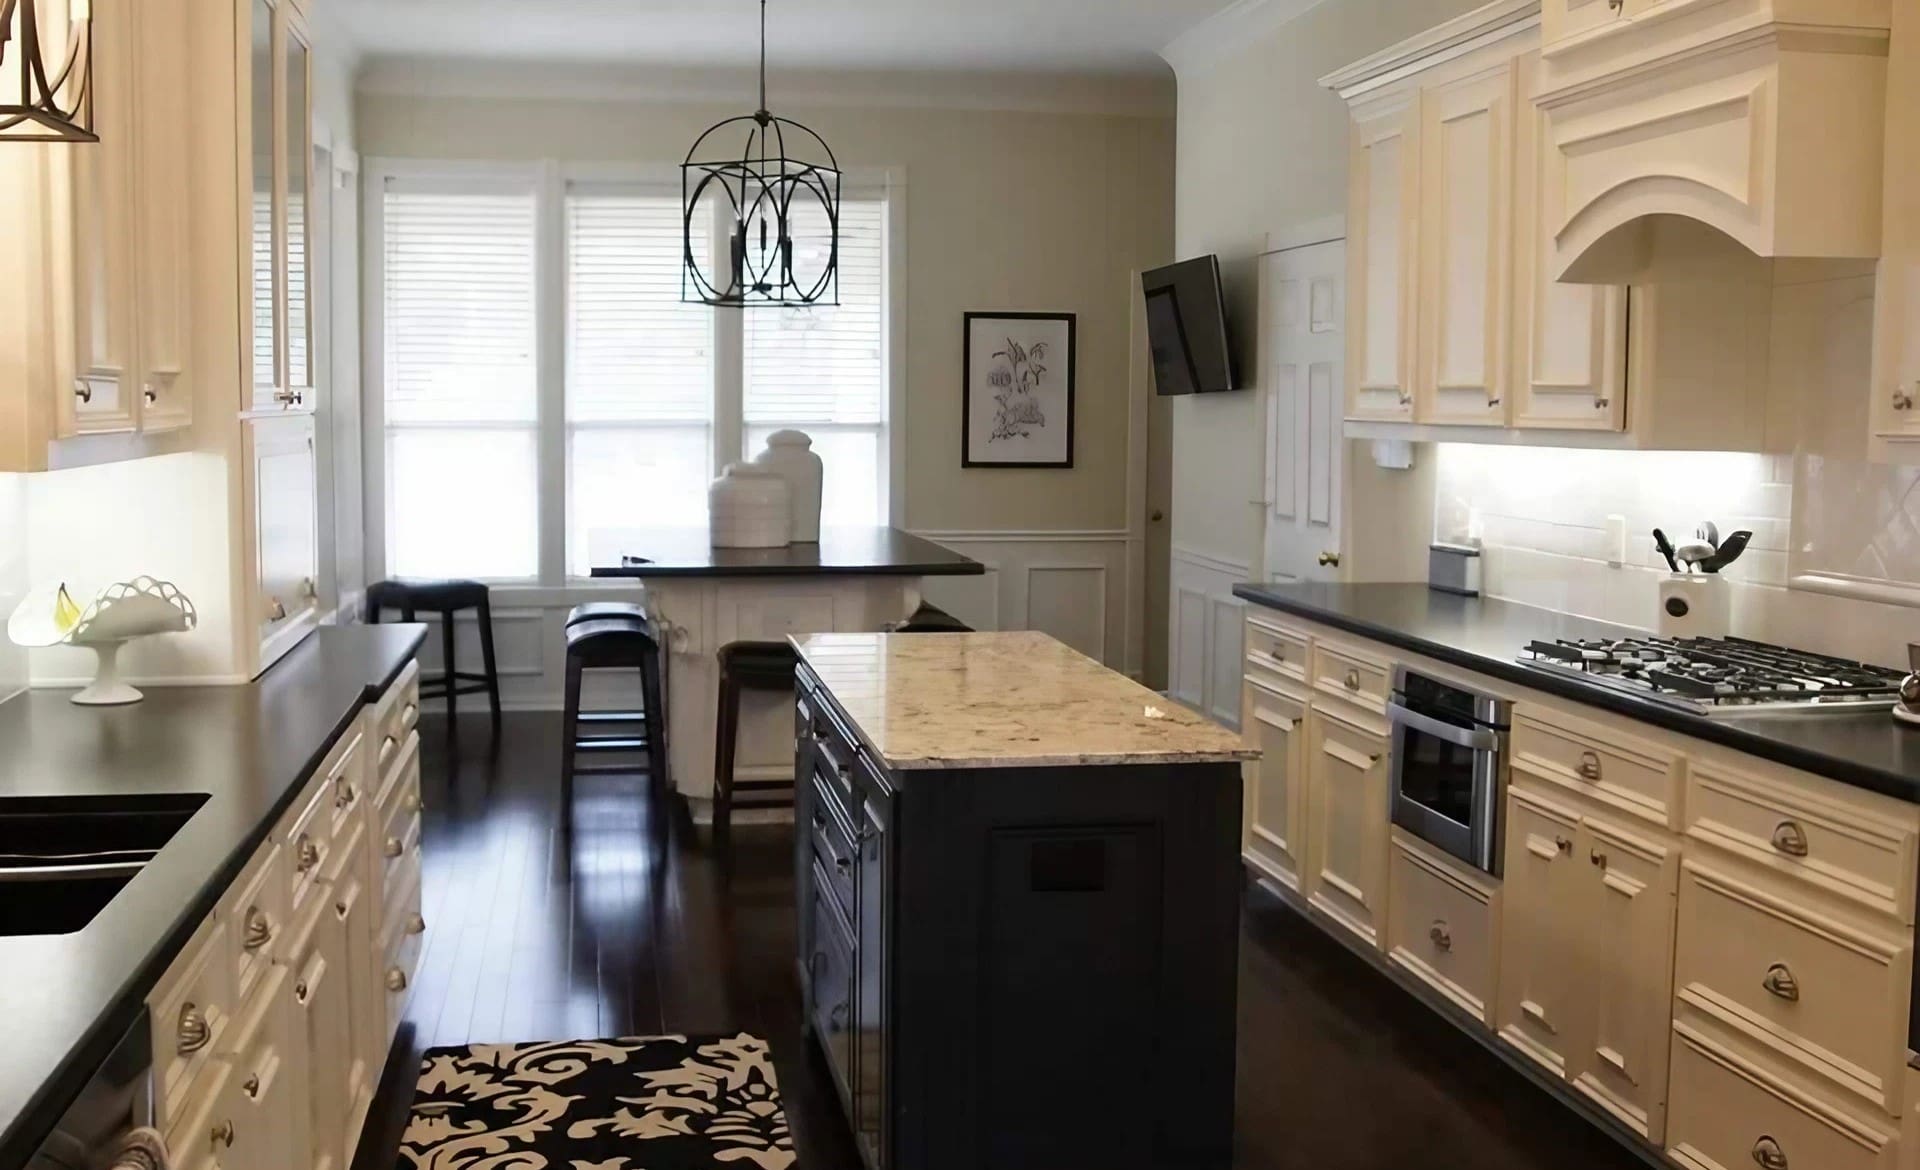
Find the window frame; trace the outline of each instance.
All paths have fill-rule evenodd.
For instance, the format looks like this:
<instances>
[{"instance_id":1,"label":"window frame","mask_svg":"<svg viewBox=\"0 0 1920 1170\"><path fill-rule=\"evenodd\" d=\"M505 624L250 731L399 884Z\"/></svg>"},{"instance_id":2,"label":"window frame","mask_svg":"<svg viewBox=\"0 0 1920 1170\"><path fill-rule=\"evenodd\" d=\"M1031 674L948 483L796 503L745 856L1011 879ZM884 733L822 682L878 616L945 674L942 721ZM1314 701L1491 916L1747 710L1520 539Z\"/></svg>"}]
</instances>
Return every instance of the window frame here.
<instances>
[{"instance_id":1,"label":"window frame","mask_svg":"<svg viewBox=\"0 0 1920 1170\"><path fill-rule=\"evenodd\" d=\"M387 427L385 415L385 196L388 179L474 184L477 189L531 188L535 197L536 466L538 575L488 581L536 595L559 591L559 599L584 590L620 587L569 573L567 540L570 523L569 422L566 415L567 195L570 184L680 189L677 164L562 162L554 160L487 162L368 156L362 162L362 427L365 489L364 512L368 580L387 577ZM884 199L884 301L881 484L883 523L897 528L905 523L907 248L907 177L903 167L851 168L843 172L842 197ZM714 469L738 458L745 441L743 328L740 313L757 310L715 310L712 432Z\"/></svg>"}]
</instances>

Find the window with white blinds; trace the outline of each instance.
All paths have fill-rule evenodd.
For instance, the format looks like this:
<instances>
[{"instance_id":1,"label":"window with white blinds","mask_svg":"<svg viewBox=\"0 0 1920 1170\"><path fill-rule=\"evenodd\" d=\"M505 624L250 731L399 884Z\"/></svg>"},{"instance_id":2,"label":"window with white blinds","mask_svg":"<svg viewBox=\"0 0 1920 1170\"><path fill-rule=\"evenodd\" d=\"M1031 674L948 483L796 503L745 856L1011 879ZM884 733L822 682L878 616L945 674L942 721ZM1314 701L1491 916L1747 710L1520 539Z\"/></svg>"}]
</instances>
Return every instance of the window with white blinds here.
<instances>
[{"instance_id":1,"label":"window with white blinds","mask_svg":"<svg viewBox=\"0 0 1920 1170\"><path fill-rule=\"evenodd\" d=\"M885 362L884 201L843 198L840 221L839 304L802 309L758 310L743 313L743 412L747 455L760 451L768 434L787 427L809 433L825 467L822 518L827 525L867 525L881 523L885 515ZM827 251L829 238L826 216L817 212L795 226L795 253ZM795 259L795 271L818 270L818 264Z\"/></svg>"},{"instance_id":2,"label":"window with white blinds","mask_svg":"<svg viewBox=\"0 0 1920 1170\"><path fill-rule=\"evenodd\" d=\"M842 199L839 305L802 310L720 310L682 302L683 222L678 182L592 179L536 168L484 180L384 163L380 234L387 573L558 581L587 574L623 528L706 525L708 486L720 463L754 456L775 429L806 430L826 466L823 519L828 524L884 524L889 474L887 201L876 194ZM824 216L801 224L795 248L824 254L829 237ZM725 247L725 224L695 222L695 249ZM542 521L563 527L564 540L541 542ZM550 239L562 254L542 253Z\"/></svg>"},{"instance_id":3,"label":"window with white blinds","mask_svg":"<svg viewBox=\"0 0 1920 1170\"><path fill-rule=\"evenodd\" d=\"M536 326L536 198L528 184L411 184L389 177L382 201L383 323L387 573L393 575L535 578L538 574L537 431L539 417Z\"/></svg>"}]
</instances>

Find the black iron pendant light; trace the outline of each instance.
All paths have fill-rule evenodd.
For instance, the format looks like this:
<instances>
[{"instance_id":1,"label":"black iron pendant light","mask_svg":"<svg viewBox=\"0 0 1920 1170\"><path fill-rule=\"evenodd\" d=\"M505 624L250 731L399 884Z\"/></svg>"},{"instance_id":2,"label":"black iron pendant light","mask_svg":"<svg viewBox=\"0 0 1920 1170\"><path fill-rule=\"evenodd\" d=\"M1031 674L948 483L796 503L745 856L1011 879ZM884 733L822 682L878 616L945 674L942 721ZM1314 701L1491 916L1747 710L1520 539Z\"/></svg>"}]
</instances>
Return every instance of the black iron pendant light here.
<instances>
[{"instance_id":1,"label":"black iron pendant light","mask_svg":"<svg viewBox=\"0 0 1920 1170\"><path fill-rule=\"evenodd\" d=\"M818 134L800 123L772 115L766 107L766 0L761 0L760 104L755 113L720 122L699 136L683 164L683 301L726 307L797 307L838 304L840 170L832 151ZM727 234L724 250L706 246L704 227L722 223ZM738 155L724 154L729 140L742 143Z\"/></svg>"},{"instance_id":2,"label":"black iron pendant light","mask_svg":"<svg viewBox=\"0 0 1920 1170\"><path fill-rule=\"evenodd\" d=\"M92 37L89 0L72 0L64 43L52 46L44 44L39 9L45 0L0 0L0 79L0 140L98 142L93 130ZM47 56L50 48L58 56L50 62Z\"/></svg>"}]
</instances>

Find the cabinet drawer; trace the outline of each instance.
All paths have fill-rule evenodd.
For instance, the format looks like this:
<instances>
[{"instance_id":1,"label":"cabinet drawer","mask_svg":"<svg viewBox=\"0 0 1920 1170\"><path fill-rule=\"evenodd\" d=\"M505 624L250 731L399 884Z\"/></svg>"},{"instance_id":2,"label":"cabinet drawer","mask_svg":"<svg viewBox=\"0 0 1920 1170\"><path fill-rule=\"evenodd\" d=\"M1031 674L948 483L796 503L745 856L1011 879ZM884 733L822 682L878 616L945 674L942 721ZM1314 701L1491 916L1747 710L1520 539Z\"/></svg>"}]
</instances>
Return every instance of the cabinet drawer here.
<instances>
[{"instance_id":1,"label":"cabinet drawer","mask_svg":"<svg viewBox=\"0 0 1920 1170\"><path fill-rule=\"evenodd\" d=\"M390 739L396 745L404 741L408 732L416 726L418 718L419 665L417 660L410 660L375 706L372 727L376 743L376 753L380 752L379 745Z\"/></svg>"},{"instance_id":2,"label":"cabinet drawer","mask_svg":"<svg viewBox=\"0 0 1920 1170\"><path fill-rule=\"evenodd\" d=\"M1477 881L1394 833L1388 916L1390 960L1415 975L1476 1020L1486 1023L1494 985L1496 952L1494 890L1490 884Z\"/></svg>"},{"instance_id":3,"label":"cabinet drawer","mask_svg":"<svg viewBox=\"0 0 1920 1170\"><path fill-rule=\"evenodd\" d=\"M357 728L345 735L342 746L336 747L322 773L330 798L328 809L330 835L338 836L360 808L363 800L367 798L368 772L363 766L364 738Z\"/></svg>"},{"instance_id":4,"label":"cabinet drawer","mask_svg":"<svg viewBox=\"0 0 1920 1170\"><path fill-rule=\"evenodd\" d=\"M419 786L420 777L419 756L420 745L418 733L410 733L398 755L384 777L379 795L376 822L384 826L390 824L405 813L419 813L422 808Z\"/></svg>"},{"instance_id":5,"label":"cabinet drawer","mask_svg":"<svg viewBox=\"0 0 1920 1170\"><path fill-rule=\"evenodd\" d=\"M378 802L384 806L392 797L394 786L405 777L409 769L417 770L419 739L417 731L410 729L396 735L390 731L377 738L370 774L377 778L374 782Z\"/></svg>"},{"instance_id":6,"label":"cabinet drawer","mask_svg":"<svg viewBox=\"0 0 1920 1170\"><path fill-rule=\"evenodd\" d=\"M196 1094L196 1083L216 1061L235 1010L233 971L225 927L218 914L207 919L149 997L155 1103L158 1124L163 1130L175 1122Z\"/></svg>"},{"instance_id":7,"label":"cabinet drawer","mask_svg":"<svg viewBox=\"0 0 1920 1170\"><path fill-rule=\"evenodd\" d=\"M834 783L815 773L810 805L810 833L817 865L842 917L850 918L855 903L853 831L843 805L830 793Z\"/></svg>"},{"instance_id":8,"label":"cabinet drawer","mask_svg":"<svg viewBox=\"0 0 1920 1170\"><path fill-rule=\"evenodd\" d=\"M1682 1001L1892 1114L1899 1111L1905 1068L1905 1048L1912 942L1818 915L1738 877L1689 861L1683 868L1680 895L1676 984Z\"/></svg>"},{"instance_id":9,"label":"cabinet drawer","mask_svg":"<svg viewBox=\"0 0 1920 1170\"><path fill-rule=\"evenodd\" d=\"M418 813L403 813L379 838L376 892L383 906L406 887L408 874L418 875L420 868L420 843L421 821Z\"/></svg>"},{"instance_id":10,"label":"cabinet drawer","mask_svg":"<svg viewBox=\"0 0 1920 1170\"><path fill-rule=\"evenodd\" d=\"M287 851L288 913L298 919L314 900L314 890L321 878L322 868L332 850L332 791L324 773L310 783L277 836Z\"/></svg>"},{"instance_id":11,"label":"cabinet drawer","mask_svg":"<svg viewBox=\"0 0 1920 1170\"><path fill-rule=\"evenodd\" d=\"M1914 809L1889 800L1881 802L1835 783L1779 772L1739 771L1708 761L1695 763L1690 773L1687 797L1687 835L1725 849L1812 888L1912 924L1914 920L1915 862Z\"/></svg>"},{"instance_id":12,"label":"cabinet drawer","mask_svg":"<svg viewBox=\"0 0 1920 1170\"><path fill-rule=\"evenodd\" d=\"M235 1075L231 1066L223 1061L213 1061L196 1081L190 1097L182 1102L175 1116L160 1119L160 1127L172 1159L170 1170L220 1170L223 1147L213 1136L216 1128L230 1111Z\"/></svg>"},{"instance_id":13,"label":"cabinet drawer","mask_svg":"<svg viewBox=\"0 0 1920 1170\"><path fill-rule=\"evenodd\" d=\"M379 978L385 1009L376 1025L382 1029L380 1052L384 1053L403 1017L423 949L426 924L421 912L421 887L419 875L416 871L406 876L408 883L391 904L392 920L386 924L380 959Z\"/></svg>"},{"instance_id":14,"label":"cabinet drawer","mask_svg":"<svg viewBox=\"0 0 1920 1170\"><path fill-rule=\"evenodd\" d=\"M1756 1165L1772 1170L1895 1170L1897 1159L1896 1136L1821 1103L1773 1073L1736 1056L1688 1024L1675 1024L1667 1150L1674 1161L1690 1170L1749 1170Z\"/></svg>"},{"instance_id":15,"label":"cabinet drawer","mask_svg":"<svg viewBox=\"0 0 1920 1170\"><path fill-rule=\"evenodd\" d=\"M843 1102L851 1102L853 1037L851 1017L856 976L852 935L823 892L826 879L817 861L814 867L814 889L811 930L813 950L807 960L808 987L807 1008L813 1028L821 1040Z\"/></svg>"},{"instance_id":16,"label":"cabinet drawer","mask_svg":"<svg viewBox=\"0 0 1920 1170\"><path fill-rule=\"evenodd\" d=\"M1313 680L1316 691L1352 703L1370 712L1384 715L1391 692L1391 671L1388 665L1346 650L1333 648L1323 642L1315 645L1313 652Z\"/></svg>"},{"instance_id":17,"label":"cabinet drawer","mask_svg":"<svg viewBox=\"0 0 1920 1170\"><path fill-rule=\"evenodd\" d=\"M1669 826L1683 764L1680 754L1605 726L1560 711L1523 704L1514 711L1512 739L1515 768L1537 779L1582 793L1617 810L1665 827Z\"/></svg>"},{"instance_id":18,"label":"cabinet drawer","mask_svg":"<svg viewBox=\"0 0 1920 1170\"><path fill-rule=\"evenodd\" d=\"M1294 683L1305 684L1309 681L1309 639L1305 633L1286 629L1251 616L1245 620L1245 655L1249 671L1265 672Z\"/></svg>"},{"instance_id":19,"label":"cabinet drawer","mask_svg":"<svg viewBox=\"0 0 1920 1170\"><path fill-rule=\"evenodd\" d=\"M223 925L232 963L236 1003L245 1003L286 946L290 917L285 849L271 840L257 851L253 860L223 898L216 912Z\"/></svg>"}]
</instances>

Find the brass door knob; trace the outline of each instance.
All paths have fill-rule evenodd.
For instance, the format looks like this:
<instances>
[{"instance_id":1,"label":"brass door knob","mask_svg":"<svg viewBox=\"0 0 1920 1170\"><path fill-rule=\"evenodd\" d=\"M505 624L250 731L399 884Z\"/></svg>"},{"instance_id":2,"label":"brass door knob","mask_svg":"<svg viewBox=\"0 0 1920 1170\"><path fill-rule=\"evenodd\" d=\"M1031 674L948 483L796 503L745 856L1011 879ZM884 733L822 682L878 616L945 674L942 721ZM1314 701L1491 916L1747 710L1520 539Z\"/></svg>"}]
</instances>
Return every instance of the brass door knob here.
<instances>
[{"instance_id":1,"label":"brass door knob","mask_svg":"<svg viewBox=\"0 0 1920 1170\"><path fill-rule=\"evenodd\" d=\"M1438 948L1443 951L1450 951L1452 943L1450 931L1446 923L1442 921L1436 921L1430 926L1429 933L1430 941Z\"/></svg>"},{"instance_id":2,"label":"brass door knob","mask_svg":"<svg viewBox=\"0 0 1920 1170\"><path fill-rule=\"evenodd\" d=\"M211 1038L211 1027L203 1011L190 1001L182 1006L177 1025L177 1052L181 1055L188 1055L199 1051L207 1046Z\"/></svg>"},{"instance_id":3,"label":"brass door knob","mask_svg":"<svg viewBox=\"0 0 1920 1170\"><path fill-rule=\"evenodd\" d=\"M1800 991L1797 979L1785 964L1777 963L1769 967L1762 981L1762 986L1769 994L1789 1002L1797 1002L1800 998Z\"/></svg>"},{"instance_id":4,"label":"brass door knob","mask_svg":"<svg viewBox=\"0 0 1920 1170\"><path fill-rule=\"evenodd\" d=\"M1317 563L1323 567L1338 567L1342 561L1339 553L1331 551L1324 551L1317 556Z\"/></svg>"},{"instance_id":5,"label":"brass door knob","mask_svg":"<svg viewBox=\"0 0 1920 1170\"><path fill-rule=\"evenodd\" d=\"M242 947L249 952L257 951L271 941L273 933L271 923L266 913L256 906L252 906L247 912L245 919L245 935Z\"/></svg>"},{"instance_id":6,"label":"brass door knob","mask_svg":"<svg viewBox=\"0 0 1920 1170\"><path fill-rule=\"evenodd\" d=\"M400 857L403 851L403 844L398 837L390 836L385 839L384 846L384 855L390 859Z\"/></svg>"},{"instance_id":7,"label":"brass door knob","mask_svg":"<svg viewBox=\"0 0 1920 1170\"><path fill-rule=\"evenodd\" d=\"M1804 828L1797 821L1787 820L1779 823L1775 828L1771 837L1771 844L1778 852L1801 859L1809 855L1809 842Z\"/></svg>"},{"instance_id":8,"label":"brass door knob","mask_svg":"<svg viewBox=\"0 0 1920 1170\"><path fill-rule=\"evenodd\" d=\"M389 969L385 977L385 986L391 992L399 992L404 990L408 984L406 973L398 967Z\"/></svg>"}]
</instances>

